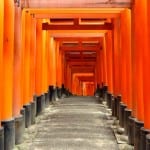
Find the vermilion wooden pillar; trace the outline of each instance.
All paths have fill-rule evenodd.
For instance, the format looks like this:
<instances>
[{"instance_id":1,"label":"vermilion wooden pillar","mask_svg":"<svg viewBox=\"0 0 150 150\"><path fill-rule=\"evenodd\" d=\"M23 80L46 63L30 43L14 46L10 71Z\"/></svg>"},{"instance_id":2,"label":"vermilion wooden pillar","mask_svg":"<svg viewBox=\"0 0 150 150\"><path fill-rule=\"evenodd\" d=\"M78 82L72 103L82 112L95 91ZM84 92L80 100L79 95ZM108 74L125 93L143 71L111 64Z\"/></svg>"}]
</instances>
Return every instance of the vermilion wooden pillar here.
<instances>
[{"instance_id":1,"label":"vermilion wooden pillar","mask_svg":"<svg viewBox=\"0 0 150 150\"><path fill-rule=\"evenodd\" d=\"M125 129L125 133L128 134L128 117L131 116L132 102L132 89L131 78L132 80L131 74L132 76L131 69L132 69L131 62L131 12L129 9L125 9L121 14L120 25L120 82L120 92L122 96L122 101L121 108L127 107L123 110L123 116L122 118L124 118L123 121L124 122L123 124ZM119 119L122 120L121 118ZM122 112L121 110L120 112Z\"/></svg>"},{"instance_id":2,"label":"vermilion wooden pillar","mask_svg":"<svg viewBox=\"0 0 150 150\"><path fill-rule=\"evenodd\" d=\"M150 102L149 99L150 95L148 91L150 88L150 80L148 76L149 76L150 72L149 65L150 67L150 58L149 60L150 54L150 50L149 52L150 46L150 17L149 19L150 13L150 1L147 0L147 4L146 6L143 2L143 7L144 11L147 11L147 15L145 16L147 20L148 26L147 24L147 28L145 24L144 32L143 30L144 34L146 37L147 35L145 35L147 33L148 33L148 38L147 39L145 42L146 46L144 50L144 74L143 78L144 88L144 126L146 129L150 129L150 118L148 116L150 115L150 111L149 106ZM148 46L147 44L146 42L148 42Z\"/></svg>"},{"instance_id":3,"label":"vermilion wooden pillar","mask_svg":"<svg viewBox=\"0 0 150 150\"><path fill-rule=\"evenodd\" d=\"M72 74L72 94L76 94L76 86L77 78L75 74Z\"/></svg>"},{"instance_id":4,"label":"vermilion wooden pillar","mask_svg":"<svg viewBox=\"0 0 150 150\"><path fill-rule=\"evenodd\" d=\"M48 57L49 61L48 60L49 64L48 62L49 74L50 72L49 77L49 87L50 85L52 89L53 89L51 93L52 93L52 96L53 100L56 100L57 96L56 85L56 42L52 36L51 38L49 33L49 42L50 42L48 54L49 58Z\"/></svg>"},{"instance_id":5,"label":"vermilion wooden pillar","mask_svg":"<svg viewBox=\"0 0 150 150\"><path fill-rule=\"evenodd\" d=\"M113 66L114 64L113 68L114 72L113 70L113 83L114 87L113 85L114 89L113 87L114 91L114 95L116 95L120 94L120 77L119 58L120 56L119 55L120 51L119 53L120 47L119 41L120 39L120 35L119 37L120 33L119 26L119 21L118 19L114 19L113 23L114 23L113 38L113 42L114 40L113 45Z\"/></svg>"},{"instance_id":6,"label":"vermilion wooden pillar","mask_svg":"<svg viewBox=\"0 0 150 150\"><path fill-rule=\"evenodd\" d=\"M113 53L112 49L113 51L112 46L112 31L108 31L105 36L106 36L105 40L106 38L106 52L107 66L107 74L108 88L109 92L113 93Z\"/></svg>"},{"instance_id":7,"label":"vermilion wooden pillar","mask_svg":"<svg viewBox=\"0 0 150 150\"><path fill-rule=\"evenodd\" d=\"M141 29L141 28L139 24L141 21L145 23L144 17L144 13L142 12L144 9L138 1L137 0L134 6L133 13L133 18L131 18L135 21L134 24L133 31L134 35L133 44L134 44L134 48L132 50L132 56L133 62L132 60L133 70L133 100L136 101L136 110L137 110L134 115L140 121L144 121L143 98L143 46L145 46L144 40L145 40L143 36L143 30L138 30ZM137 16L136 12L141 12L140 15ZM142 3L144 3L143 1Z\"/></svg>"},{"instance_id":8,"label":"vermilion wooden pillar","mask_svg":"<svg viewBox=\"0 0 150 150\"><path fill-rule=\"evenodd\" d=\"M120 63L121 85L120 84L122 99L125 104L126 104L129 109L132 109L132 93L131 76L131 43L131 11L128 9L126 9L122 12L121 17L121 24L120 22L121 30L121 41L120 58Z\"/></svg>"},{"instance_id":9,"label":"vermilion wooden pillar","mask_svg":"<svg viewBox=\"0 0 150 150\"><path fill-rule=\"evenodd\" d=\"M134 141L135 149L138 150L142 147L142 149L145 149L145 146L143 146L142 145L146 145L145 140L142 138L146 138L145 137L144 133L145 133L144 129L141 131L140 132L140 128L143 126L144 118L144 98L145 90L143 85L144 73L145 64L144 61L144 50L147 49L147 13L146 9L147 5L146 1L144 1L136 0L133 6L132 13L132 18L133 22L132 24L133 42L132 40L133 47L132 52L133 58L132 56L133 62L133 98L132 98L136 105L136 109L134 112L135 118L136 116L135 125L135 134ZM141 31L141 29L140 22L141 24L141 21L144 27ZM141 136L141 132L143 134L144 136ZM138 12L138 16L137 14Z\"/></svg>"},{"instance_id":10,"label":"vermilion wooden pillar","mask_svg":"<svg viewBox=\"0 0 150 150\"><path fill-rule=\"evenodd\" d=\"M41 53L42 57L41 55L42 59L42 69L41 67L42 71L41 69L42 73L42 92L43 94L47 92L47 87L48 89L47 84L47 59L46 61L47 57L46 55L47 53L47 40L49 40L47 36L47 30L43 30L42 33L42 48Z\"/></svg>"},{"instance_id":11,"label":"vermilion wooden pillar","mask_svg":"<svg viewBox=\"0 0 150 150\"><path fill-rule=\"evenodd\" d=\"M30 46L30 99L33 103L33 97L35 94L35 74L36 58L36 21L35 14L31 14L30 16L31 22L31 27L30 25L31 31L31 35L30 39L31 37Z\"/></svg>"},{"instance_id":12,"label":"vermilion wooden pillar","mask_svg":"<svg viewBox=\"0 0 150 150\"><path fill-rule=\"evenodd\" d=\"M70 69L68 64L65 66L67 66L66 69L66 76L65 77L69 80L66 80L66 86L67 90L69 90L70 82L69 84L70 80L70 77L71 79L70 74Z\"/></svg>"},{"instance_id":13,"label":"vermilion wooden pillar","mask_svg":"<svg viewBox=\"0 0 150 150\"><path fill-rule=\"evenodd\" d=\"M71 90L72 80L72 76L71 67L69 67L68 74L68 84L69 88L68 86L69 92L73 92Z\"/></svg>"},{"instance_id":14,"label":"vermilion wooden pillar","mask_svg":"<svg viewBox=\"0 0 150 150\"><path fill-rule=\"evenodd\" d=\"M96 70L94 71L96 71L95 76L96 80L95 78L96 83L97 81L96 88L98 84L100 86L102 82L101 79L101 73L100 75L101 70L100 65L101 61L100 56L100 51L101 50L97 51L97 62L95 66Z\"/></svg>"},{"instance_id":15,"label":"vermilion wooden pillar","mask_svg":"<svg viewBox=\"0 0 150 150\"><path fill-rule=\"evenodd\" d=\"M25 26L24 28L25 32L24 36L25 36L24 42L23 57L23 69L24 67L23 72L23 105L28 105L30 102L30 42L31 30L30 26L31 28L31 24L30 13L28 11L24 11L23 14L24 16L22 17L25 17Z\"/></svg>"},{"instance_id":16,"label":"vermilion wooden pillar","mask_svg":"<svg viewBox=\"0 0 150 150\"><path fill-rule=\"evenodd\" d=\"M103 79L104 85L108 86L106 85L108 85L108 80L106 79L108 79L107 75L108 77L107 70L107 62L106 58L107 60L106 53L106 41L104 36L103 41L103 45L102 54L103 68Z\"/></svg>"},{"instance_id":17,"label":"vermilion wooden pillar","mask_svg":"<svg viewBox=\"0 0 150 150\"><path fill-rule=\"evenodd\" d=\"M65 73L66 75L65 69L66 71L65 66L64 53L65 52L61 51L61 55L62 61L61 60L62 70L62 84L64 87L65 89Z\"/></svg>"},{"instance_id":18,"label":"vermilion wooden pillar","mask_svg":"<svg viewBox=\"0 0 150 150\"><path fill-rule=\"evenodd\" d=\"M22 90L23 98L23 104L25 111L25 127L29 127L31 124L31 99L30 95L31 91L30 82L30 77L31 59L31 27L31 17L30 12L24 9L22 12L22 19L23 23L22 28L23 32L22 34L23 38L22 45L23 61L22 64L23 72L22 70L23 82L23 88L22 86L23 92Z\"/></svg>"},{"instance_id":19,"label":"vermilion wooden pillar","mask_svg":"<svg viewBox=\"0 0 150 150\"><path fill-rule=\"evenodd\" d=\"M37 19L36 24L36 68L35 83L35 87L36 95L39 96L42 94L42 79L41 81L42 77L42 71L41 73L42 65L42 57L41 53L42 47L42 21L41 19Z\"/></svg>"},{"instance_id":20,"label":"vermilion wooden pillar","mask_svg":"<svg viewBox=\"0 0 150 150\"><path fill-rule=\"evenodd\" d=\"M3 98L1 105L2 106L1 111L2 112L1 115L3 121L2 124L4 127L4 134L5 138L4 139L4 143L5 149L9 150L13 149L13 147L15 143L15 133L14 135L15 130L15 126L13 116L13 112L12 108L13 104L13 73L14 55L14 9L15 11L14 5L14 1L12 0L5 0L4 3L4 21L3 44L3 79L2 77L3 83L3 88L2 92L3 94L2 98ZM11 21L11 25L10 23Z\"/></svg>"},{"instance_id":21,"label":"vermilion wooden pillar","mask_svg":"<svg viewBox=\"0 0 150 150\"><path fill-rule=\"evenodd\" d=\"M104 65L103 58L103 50L102 48L99 52L100 60L100 65L99 69L100 69L101 83L102 85L104 82L104 72L103 74L104 70L104 66L103 63Z\"/></svg>"},{"instance_id":22,"label":"vermilion wooden pillar","mask_svg":"<svg viewBox=\"0 0 150 150\"><path fill-rule=\"evenodd\" d=\"M61 52L59 48L60 46L59 41L57 41L56 44L56 67L57 75L56 73L57 81L57 87L58 97L61 98L61 96L62 90L61 92L62 88L61 90L62 84L62 57Z\"/></svg>"},{"instance_id":23,"label":"vermilion wooden pillar","mask_svg":"<svg viewBox=\"0 0 150 150\"><path fill-rule=\"evenodd\" d=\"M1 90L0 94L2 98L3 94L2 96L3 93L2 90L3 84L2 73L3 69L2 71L3 61L3 32L0 32L0 83L1 81L0 88L0 92ZM0 1L0 31L3 31L4 29L4 0ZM0 101L0 120L1 122L1 114L2 112L1 113L2 107L1 109L2 105L2 101ZM1 127L1 123L0 122L0 127Z\"/></svg>"},{"instance_id":24,"label":"vermilion wooden pillar","mask_svg":"<svg viewBox=\"0 0 150 150\"><path fill-rule=\"evenodd\" d=\"M52 60L50 61L49 62L51 74L50 77L50 85L54 85L52 86L56 87L56 44L53 38L51 36L50 39L50 43L49 56L49 60Z\"/></svg>"},{"instance_id":25,"label":"vermilion wooden pillar","mask_svg":"<svg viewBox=\"0 0 150 150\"><path fill-rule=\"evenodd\" d=\"M22 80L21 72L22 62L22 56L21 43L21 39L20 41L21 37L21 8L16 2L15 7L15 29L14 46L14 61L13 82L14 82L13 87L13 116L15 116L15 117L20 115L20 110L22 106L21 90L22 86L21 83L22 83L21 79Z\"/></svg>"},{"instance_id":26,"label":"vermilion wooden pillar","mask_svg":"<svg viewBox=\"0 0 150 150\"><path fill-rule=\"evenodd\" d=\"M13 115L15 119L15 123L17 124L15 130L15 143L17 144L21 143L22 139L22 137L24 130L24 116L20 114L23 105L22 96L22 85L23 87L22 80L23 80L22 75L22 61L23 57L22 48L22 43L21 38L22 40L21 33L21 16L22 18L21 6L17 3L15 3L15 25L14 46L14 59L13 76Z\"/></svg>"},{"instance_id":27,"label":"vermilion wooden pillar","mask_svg":"<svg viewBox=\"0 0 150 150\"><path fill-rule=\"evenodd\" d=\"M30 88L29 93L30 91L29 96L29 97L31 108L31 124L34 124L35 123L36 109L36 102L37 98L36 100L35 89L35 74L36 58L36 21L35 14L30 14L30 20L31 24L30 29L31 30L30 33L30 69L29 71L30 75L29 84Z\"/></svg>"},{"instance_id":28,"label":"vermilion wooden pillar","mask_svg":"<svg viewBox=\"0 0 150 150\"><path fill-rule=\"evenodd\" d=\"M3 65L3 32L0 32L0 83L1 81L0 88L0 92L1 90L0 95L3 100L3 75L2 77L3 73L2 75L3 71L2 69ZM4 149L4 130L2 126L1 128L1 121L2 117L1 119L2 107L2 100L0 100L0 136L1 134L0 139L0 149L4 150L2 149ZM0 3L0 31L4 31L4 0L1 0Z\"/></svg>"},{"instance_id":29,"label":"vermilion wooden pillar","mask_svg":"<svg viewBox=\"0 0 150 150\"><path fill-rule=\"evenodd\" d=\"M3 81L4 85L3 86L3 90L2 113L2 120L8 120L12 118L12 107L13 87L13 70L14 52L14 4L13 0L10 1L6 0L4 3L4 40L3 57ZM10 21L12 22L10 27Z\"/></svg>"},{"instance_id":30,"label":"vermilion wooden pillar","mask_svg":"<svg viewBox=\"0 0 150 150\"><path fill-rule=\"evenodd\" d=\"M41 43L42 42L41 57L42 60L41 61L42 65L41 72L42 79L41 77L42 90L41 88L42 92L42 109L46 108L45 107L45 103L47 106L49 102L48 101L48 86L49 88L48 83L48 75L47 70L48 66L47 62L48 64L48 55L47 57L48 53L48 46L49 46L47 41L49 41L48 32L47 30L42 30L42 39ZM47 20L43 19L42 23L43 23Z\"/></svg>"},{"instance_id":31,"label":"vermilion wooden pillar","mask_svg":"<svg viewBox=\"0 0 150 150\"><path fill-rule=\"evenodd\" d=\"M150 55L149 49L150 47L150 43L148 42L148 50L147 48L144 52L145 59L143 60L146 61L146 65L144 69L144 93L145 91L144 96L144 127L149 130L150 130L150 122L149 117L147 117L150 113L150 111L148 106L149 104L149 99L148 101L149 94L147 92L149 88L150 81L148 77L149 72L150 72L149 68L150 62L148 58ZM150 1L147 0L147 9L146 7L147 12L148 26L148 40L149 42L150 40L150 17L149 19L150 13ZM147 135L146 140L146 150L150 149L150 135Z\"/></svg>"},{"instance_id":32,"label":"vermilion wooden pillar","mask_svg":"<svg viewBox=\"0 0 150 150\"><path fill-rule=\"evenodd\" d=\"M43 98L42 91L43 93L42 88L42 19L36 19L36 59L35 64L36 62L35 69L35 93L37 97L37 110L36 115L39 115L41 113L43 109L42 109L43 107L42 106Z\"/></svg>"},{"instance_id":33,"label":"vermilion wooden pillar","mask_svg":"<svg viewBox=\"0 0 150 150\"><path fill-rule=\"evenodd\" d=\"M101 82L100 81L100 66L98 66L98 62L97 60L95 67L95 88L96 90L98 85L99 86Z\"/></svg>"}]
</instances>

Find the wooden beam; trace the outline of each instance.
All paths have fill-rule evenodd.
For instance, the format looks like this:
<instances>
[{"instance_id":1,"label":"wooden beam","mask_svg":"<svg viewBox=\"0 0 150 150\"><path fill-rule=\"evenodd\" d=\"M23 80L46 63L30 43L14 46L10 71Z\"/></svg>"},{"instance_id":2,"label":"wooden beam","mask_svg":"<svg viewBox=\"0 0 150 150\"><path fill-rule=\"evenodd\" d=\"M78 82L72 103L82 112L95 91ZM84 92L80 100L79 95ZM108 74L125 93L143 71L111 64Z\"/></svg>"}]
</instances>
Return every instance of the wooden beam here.
<instances>
[{"instance_id":1,"label":"wooden beam","mask_svg":"<svg viewBox=\"0 0 150 150\"><path fill-rule=\"evenodd\" d=\"M76 62L80 61L87 62L92 61L96 61L96 58L84 59L86 58L82 59L75 59L67 58L66 61L76 61Z\"/></svg>"},{"instance_id":2,"label":"wooden beam","mask_svg":"<svg viewBox=\"0 0 150 150\"><path fill-rule=\"evenodd\" d=\"M58 13L51 13L47 12L43 13L39 12L40 13L36 13L36 11L32 10L34 11L30 11L34 13L35 13L35 17L38 19L41 19L45 18L43 19L47 18L45 19L54 18L74 18L72 17L77 18L79 17L79 15L84 18L108 18L113 19L111 18L116 18L120 17L120 13L81 13L83 14L76 13L72 14L74 13L60 13L62 12Z\"/></svg>"},{"instance_id":3,"label":"wooden beam","mask_svg":"<svg viewBox=\"0 0 150 150\"><path fill-rule=\"evenodd\" d=\"M60 46L60 50L65 51L96 51L101 49L101 46L80 46L76 45L78 46Z\"/></svg>"},{"instance_id":4,"label":"wooden beam","mask_svg":"<svg viewBox=\"0 0 150 150\"><path fill-rule=\"evenodd\" d=\"M45 30L112 30L113 28L113 24L111 23L106 23L103 25L51 25L47 23L43 23L42 25L42 29Z\"/></svg>"},{"instance_id":5,"label":"wooden beam","mask_svg":"<svg viewBox=\"0 0 150 150\"><path fill-rule=\"evenodd\" d=\"M78 76L78 78L79 80L84 82L85 81L94 81L95 80L94 76Z\"/></svg>"},{"instance_id":6,"label":"wooden beam","mask_svg":"<svg viewBox=\"0 0 150 150\"><path fill-rule=\"evenodd\" d=\"M94 67L85 67L87 68L83 67L73 67L75 66L71 67L71 72L74 73L94 73L94 69L95 71Z\"/></svg>"},{"instance_id":7,"label":"wooden beam","mask_svg":"<svg viewBox=\"0 0 150 150\"><path fill-rule=\"evenodd\" d=\"M97 41L101 42L102 41L102 37L58 37L54 38L56 41L60 41L60 43L65 42L78 41L90 41L88 42L93 41Z\"/></svg>"},{"instance_id":8,"label":"wooden beam","mask_svg":"<svg viewBox=\"0 0 150 150\"><path fill-rule=\"evenodd\" d=\"M66 62L71 66L76 66L74 65L85 66L89 66L89 65L93 66L97 63L93 61L86 62L78 61L79 62L69 61L71 62Z\"/></svg>"}]
</instances>

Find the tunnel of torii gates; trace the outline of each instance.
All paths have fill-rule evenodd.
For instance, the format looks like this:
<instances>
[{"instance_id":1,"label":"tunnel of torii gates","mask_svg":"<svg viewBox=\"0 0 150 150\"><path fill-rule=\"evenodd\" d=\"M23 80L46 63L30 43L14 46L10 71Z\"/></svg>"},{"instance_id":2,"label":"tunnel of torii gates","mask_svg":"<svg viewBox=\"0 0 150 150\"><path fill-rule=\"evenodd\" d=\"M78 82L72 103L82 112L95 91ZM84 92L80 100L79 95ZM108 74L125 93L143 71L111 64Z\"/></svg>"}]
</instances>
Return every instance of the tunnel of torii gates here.
<instances>
[{"instance_id":1,"label":"tunnel of torii gates","mask_svg":"<svg viewBox=\"0 0 150 150\"><path fill-rule=\"evenodd\" d=\"M49 9L45 8L40 9L29 7L27 1L1 0L0 4L0 94L1 98L0 103L0 119L1 123L0 134L0 149L5 148L7 150L11 149L14 145L22 142L22 135L24 131L24 127L28 127L35 122L34 118L41 113L45 105L51 100L55 100L59 98L63 95L82 95L87 96L97 94L101 96L107 89L107 94L112 103L111 105L114 115L119 115L120 125L128 129L129 144L134 144L136 150L142 146L146 146L146 136L150 129L150 46L150 19L147 17L150 16L150 1L146 0L135 0L130 6L114 8L110 7L106 8L53 8Z\"/></svg>"}]
</instances>

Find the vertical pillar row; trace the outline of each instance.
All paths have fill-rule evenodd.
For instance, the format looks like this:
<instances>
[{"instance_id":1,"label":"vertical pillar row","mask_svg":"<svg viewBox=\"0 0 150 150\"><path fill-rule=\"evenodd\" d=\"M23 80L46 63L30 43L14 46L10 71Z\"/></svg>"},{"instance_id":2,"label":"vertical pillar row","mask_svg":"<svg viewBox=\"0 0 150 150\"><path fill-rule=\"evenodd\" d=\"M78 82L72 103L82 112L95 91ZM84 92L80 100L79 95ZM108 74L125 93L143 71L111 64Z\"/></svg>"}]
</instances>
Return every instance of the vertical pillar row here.
<instances>
[{"instance_id":1,"label":"vertical pillar row","mask_svg":"<svg viewBox=\"0 0 150 150\"><path fill-rule=\"evenodd\" d=\"M4 106L1 109L2 124L4 128L4 148L8 150L12 150L15 143L15 122L13 116L12 103L13 105L13 73L14 55L14 13L15 13L14 10L15 10L14 5L14 1L12 0L5 0L4 3L4 26L3 39L4 37L3 46L3 78L2 76L3 82L3 100L1 104L1 106ZM11 26L10 24L11 21ZM9 140L9 144L8 142Z\"/></svg>"}]
</instances>

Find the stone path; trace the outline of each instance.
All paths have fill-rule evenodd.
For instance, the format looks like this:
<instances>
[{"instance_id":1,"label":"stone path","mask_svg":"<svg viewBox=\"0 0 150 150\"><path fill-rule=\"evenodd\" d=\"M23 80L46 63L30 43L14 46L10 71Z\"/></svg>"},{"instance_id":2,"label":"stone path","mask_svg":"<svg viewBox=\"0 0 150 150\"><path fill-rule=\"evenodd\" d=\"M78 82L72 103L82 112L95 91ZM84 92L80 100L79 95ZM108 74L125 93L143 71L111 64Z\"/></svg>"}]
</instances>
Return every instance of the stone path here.
<instances>
[{"instance_id":1,"label":"stone path","mask_svg":"<svg viewBox=\"0 0 150 150\"><path fill-rule=\"evenodd\" d=\"M35 125L26 130L25 139L23 144L16 146L14 150L118 150L118 146L115 137L111 128L110 129L110 124L107 118L107 113L106 109L103 104L98 103L95 97L69 97L58 101L46 108L42 115L37 118Z\"/></svg>"}]
</instances>

